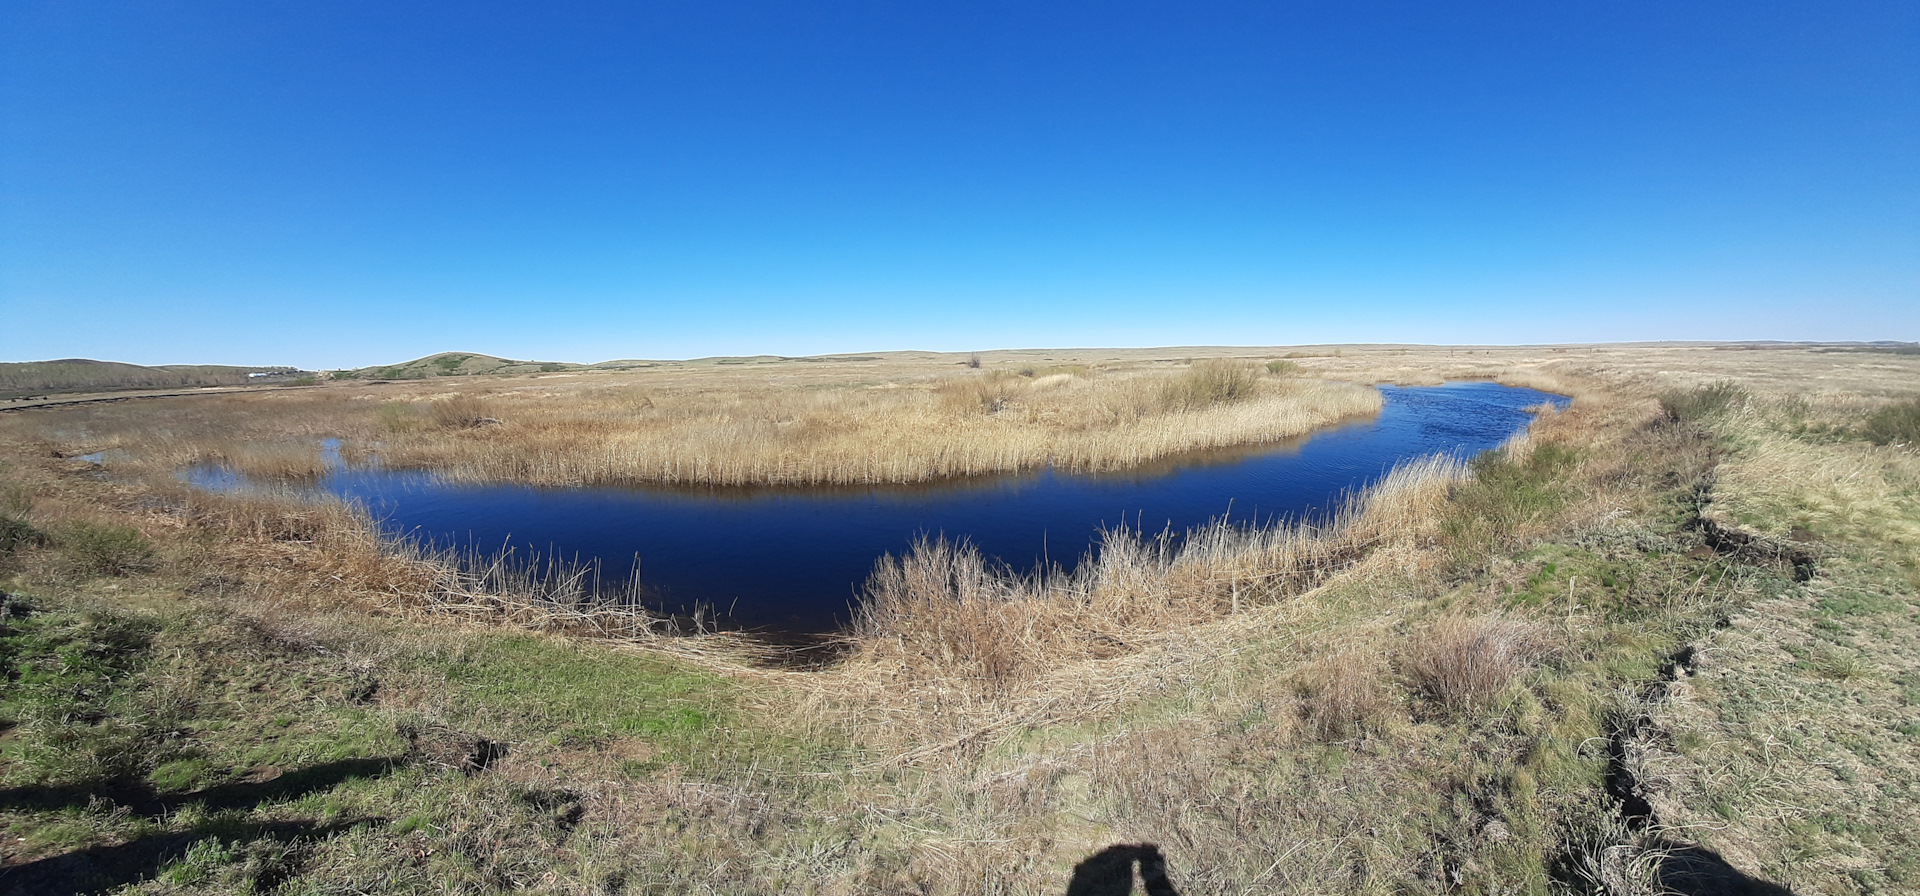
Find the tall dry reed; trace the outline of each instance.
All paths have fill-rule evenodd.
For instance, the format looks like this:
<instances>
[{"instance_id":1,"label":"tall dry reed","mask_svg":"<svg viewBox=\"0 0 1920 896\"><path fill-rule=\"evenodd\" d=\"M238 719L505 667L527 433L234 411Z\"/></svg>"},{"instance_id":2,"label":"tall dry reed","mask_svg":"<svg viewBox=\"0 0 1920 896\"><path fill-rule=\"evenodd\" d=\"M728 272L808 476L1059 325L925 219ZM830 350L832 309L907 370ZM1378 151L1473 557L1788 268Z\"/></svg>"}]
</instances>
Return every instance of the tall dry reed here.
<instances>
[{"instance_id":1,"label":"tall dry reed","mask_svg":"<svg viewBox=\"0 0 1920 896\"><path fill-rule=\"evenodd\" d=\"M1307 591L1360 560L1385 541L1421 539L1451 486L1466 474L1464 465L1447 457L1432 457L1398 467L1373 488L1352 498L1324 525L1249 527L1221 521L1184 533L1147 534L1123 528L1108 531L1071 571L1057 568L1022 572L989 561L968 543L925 539L904 556L883 558L870 578L854 629L860 661L891 666L903 676L988 696L1025 682L1064 662L1111 656L1137 648L1156 635Z\"/></svg>"}]
</instances>

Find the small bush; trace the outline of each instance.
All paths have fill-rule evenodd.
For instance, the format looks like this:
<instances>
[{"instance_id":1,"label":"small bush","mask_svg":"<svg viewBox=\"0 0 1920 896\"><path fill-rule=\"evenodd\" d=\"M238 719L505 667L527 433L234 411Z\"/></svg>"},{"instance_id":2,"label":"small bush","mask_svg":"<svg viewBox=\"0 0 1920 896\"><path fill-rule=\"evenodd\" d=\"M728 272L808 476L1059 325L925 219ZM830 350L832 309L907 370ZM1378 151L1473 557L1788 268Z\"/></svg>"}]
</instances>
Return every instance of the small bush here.
<instances>
[{"instance_id":1,"label":"small bush","mask_svg":"<svg viewBox=\"0 0 1920 896\"><path fill-rule=\"evenodd\" d=\"M63 551L74 568L81 573L97 575L119 575L148 568L154 556L153 545L133 526L76 521L65 525L56 531L52 542Z\"/></svg>"},{"instance_id":2,"label":"small bush","mask_svg":"<svg viewBox=\"0 0 1920 896\"><path fill-rule=\"evenodd\" d=\"M1246 398L1253 394L1259 377L1259 367L1251 362L1237 359L1207 359L1196 362L1184 373L1168 384L1163 395L1163 404L1170 410L1192 410Z\"/></svg>"},{"instance_id":3,"label":"small bush","mask_svg":"<svg viewBox=\"0 0 1920 896\"><path fill-rule=\"evenodd\" d=\"M1745 388L1730 380L1723 380L1709 385L1689 390L1679 390L1663 393L1659 399L1664 413L1671 420L1679 422L1693 422L1717 415L1746 402L1751 395Z\"/></svg>"},{"instance_id":4,"label":"small bush","mask_svg":"<svg viewBox=\"0 0 1920 896\"><path fill-rule=\"evenodd\" d=\"M990 414L1000 411L1026 387L1023 379L1027 374L1011 374L1004 371L991 371L981 375L968 375L945 381L938 388L939 394L950 404L963 413L980 411Z\"/></svg>"},{"instance_id":5,"label":"small bush","mask_svg":"<svg viewBox=\"0 0 1920 896\"><path fill-rule=\"evenodd\" d=\"M1295 374L1301 367L1295 362L1283 360L1271 360L1266 363L1265 368L1270 375L1281 376Z\"/></svg>"},{"instance_id":6,"label":"small bush","mask_svg":"<svg viewBox=\"0 0 1920 896\"><path fill-rule=\"evenodd\" d=\"M1867 418L1861 426L1861 434L1867 439L1877 444L1920 445L1920 398L1914 398L1879 409Z\"/></svg>"},{"instance_id":7,"label":"small bush","mask_svg":"<svg viewBox=\"0 0 1920 896\"><path fill-rule=\"evenodd\" d=\"M1456 713L1487 706L1514 679L1523 673L1541 653L1542 640L1537 625L1501 616L1472 617L1447 617L1434 623L1414 641L1406 658L1406 672L1417 688L1431 700Z\"/></svg>"},{"instance_id":8,"label":"small bush","mask_svg":"<svg viewBox=\"0 0 1920 896\"><path fill-rule=\"evenodd\" d=\"M477 396L461 394L434 401L430 404L429 415L435 426L447 429L469 428L496 421L488 401Z\"/></svg>"},{"instance_id":9,"label":"small bush","mask_svg":"<svg viewBox=\"0 0 1920 896\"><path fill-rule=\"evenodd\" d=\"M35 546L46 543L47 539L45 534L22 519L10 516L0 515L0 557L9 556L22 547Z\"/></svg>"}]
</instances>

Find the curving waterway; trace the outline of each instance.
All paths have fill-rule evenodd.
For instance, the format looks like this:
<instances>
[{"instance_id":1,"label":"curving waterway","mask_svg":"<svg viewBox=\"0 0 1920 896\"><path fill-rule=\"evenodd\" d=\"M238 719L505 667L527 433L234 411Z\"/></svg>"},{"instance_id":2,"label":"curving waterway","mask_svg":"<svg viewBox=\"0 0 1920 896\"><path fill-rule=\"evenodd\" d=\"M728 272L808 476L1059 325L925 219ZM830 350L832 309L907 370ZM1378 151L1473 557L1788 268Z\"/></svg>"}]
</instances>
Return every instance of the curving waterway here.
<instances>
[{"instance_id":1,"label":"curving waterway","mask_svg":"<svg viewBox=\"0 0 1920 896\"><path fill-rule=\"evenodd\" d=\"M315 490L365 504L390 534L447 546L600 561L604 574L624 581L637 568L650 605L679 614L703 604L742 626L798 632L825 632L846 621L860 586L880 556L905 552L923 534L965 539L1018 569L1044 562L1071 564L1087 551L1103 529L1124 525L1153 534L1167 527L1178 533L1223 516L1251 523L1311 519L1408 459L1440 453L1466 458L1503 443L1529 423L1528 406L1569 403L1561 396L1481 381L1430 387L1385 387L1381 413L1280 443L1191 455L1114 474L1041 473L909 486L740 488L633 487L564 489L446 482L427 472L341 466L316 482ZM193 484L215 490L246 487L242 480L214 467L188 472Z\"/></svg>"}]
</instances>

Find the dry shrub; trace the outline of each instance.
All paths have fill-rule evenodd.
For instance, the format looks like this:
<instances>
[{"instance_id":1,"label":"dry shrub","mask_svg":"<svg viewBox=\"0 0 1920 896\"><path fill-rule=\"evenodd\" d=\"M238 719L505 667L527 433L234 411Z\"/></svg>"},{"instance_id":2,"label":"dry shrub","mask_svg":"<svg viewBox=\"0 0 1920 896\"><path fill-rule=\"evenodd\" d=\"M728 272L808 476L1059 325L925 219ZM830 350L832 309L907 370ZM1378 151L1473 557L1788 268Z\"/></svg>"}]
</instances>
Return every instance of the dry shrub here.
<instances>
[{"instance_id":1,"label":"dry shrub","mask_svg":"<svg viewBox=\"0 0 1920 896\"><path fill-rule=\"evenodd\" d=\"M429 406L429 417L434 425L442 429L462 429L475 427L490 422L497 422L491 403L482 397L468 394L458 394L434 400Z\"/></svg>"},{"instance_id":2,"label":"dry shrub","mask_svg":"<svg viewBox=\"0 0 1920 896\"><path fill-rule=\"evenodd\" d=\"M1027 382L1024 378L1002 371L992 371L977 375L970 375L944 380L935 388L947 406L963 413L974 412L995 413L1003 409L1026 388Z\"/></svg>"},{"instance_id":3,"label":"dry shrub","mask_svg":"<svg viewBox=\"0 0 1920 896\"><path fill-rule=\"evenodd\" d=\"M1497 614L1478 617L1447 616L1434 622L1415 638L1404 659L1406 674L1425 696L1452 711L1463 712L1488 705L1513 680L1525 672L1544 650L1544 638L1538 624Z\"/></svg>"},{"instance_id":4,"label":"dry shrub","mask_svg":"<svg viewBox=\"0 0 1920 896\"><path fill-rule=\"evenodd\" d=\"M1392 697L1380 669L1380 658L1377 653L1356 647L1349 647L1319 658L1298 673L1296 685L1302 699L1301 712L1310 729L1322 739L1337 740L1355 736L1366 731L1392 707Z\"/></svg>"},{"instance_id":5,"label":"dry shrub","mask_svg":"<svg viewBox=\"0 0 1920 896\"><path fill-rule=\"evenodd\" d=\"M1259 367L1250 361L1222 358L1197 361L1182 375L1168 383L1163 394L1163 406L1170 410L1192 410L1246 398L1253 395L1260 376Z\"/></svg>"}]
</instances>

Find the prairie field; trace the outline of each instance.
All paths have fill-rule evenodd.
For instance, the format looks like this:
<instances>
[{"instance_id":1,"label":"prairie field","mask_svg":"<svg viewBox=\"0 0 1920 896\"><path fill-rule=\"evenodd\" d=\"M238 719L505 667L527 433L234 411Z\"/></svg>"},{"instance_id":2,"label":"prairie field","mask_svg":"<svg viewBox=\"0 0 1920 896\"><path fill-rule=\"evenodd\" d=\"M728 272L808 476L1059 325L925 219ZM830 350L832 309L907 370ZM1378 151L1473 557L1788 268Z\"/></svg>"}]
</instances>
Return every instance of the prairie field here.
<instances>
[{"instance_id":1,"label":"prairie field","mask_svg":"<svg viewBox=\"0 0 1920 896\"><path fill-rule=\"evenodd\" d=\"M1617 345L1522 348L1379 346L1002 352L809 361L690 362L619 371L323 384L312 389L39 408L0 417L0 893L1107 893L1139 873L1183 893L1920 893L1920 357L1804 346ZM858 617L824 662L723 633L682 634L559 580L468 568L383 540L355 509L280 494L216 495L187 490L173 473L207 460L294 483L323 469L318 440L340 438L343 455L465 479L545 484L894 482L1034 469L1113 470L1202 448L1273 441L1379 408L1374 382L1428 383L1486 378L1571 395L1574 404L1471 463L1411 462L1313 528L1215 526L1178 541L1122 529L1072 571L1017 573L939 539L877 562Z\"/></svg>"}]
</instances>

